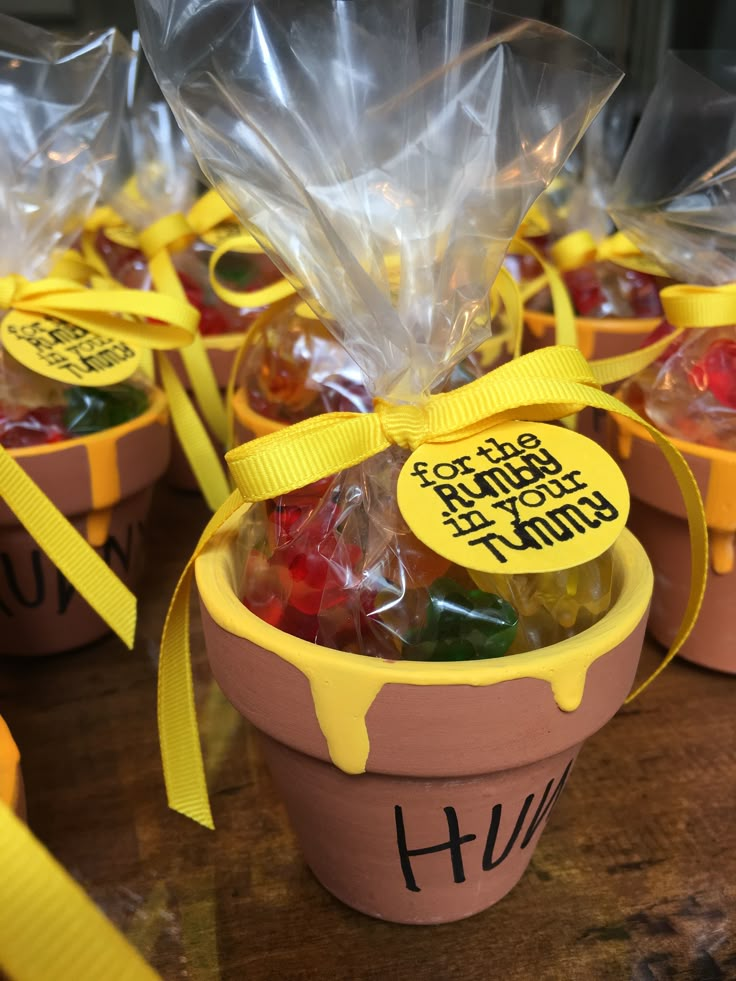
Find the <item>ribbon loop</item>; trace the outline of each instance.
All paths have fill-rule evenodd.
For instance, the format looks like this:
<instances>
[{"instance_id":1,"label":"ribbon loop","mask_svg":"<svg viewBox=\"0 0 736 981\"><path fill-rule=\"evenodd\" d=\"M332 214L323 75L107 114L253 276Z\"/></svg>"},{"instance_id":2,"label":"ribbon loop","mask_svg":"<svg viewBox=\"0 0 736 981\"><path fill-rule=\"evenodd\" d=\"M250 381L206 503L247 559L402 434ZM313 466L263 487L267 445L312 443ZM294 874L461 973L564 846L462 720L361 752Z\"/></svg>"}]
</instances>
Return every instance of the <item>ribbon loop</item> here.
<instances>
[{"instance_id":1,"label":"ribbon loop","mask_svg":"<svg viewBox=\"0 0 736 981\"><path fill-rule=\"evenodd\" d=\"M186 245L196 237L196 233L182 213L174 213L155 222L142 231L139 236L140 249L147 259L151 259L164 249L174 251Z\"/></svg>"}]
</instances>

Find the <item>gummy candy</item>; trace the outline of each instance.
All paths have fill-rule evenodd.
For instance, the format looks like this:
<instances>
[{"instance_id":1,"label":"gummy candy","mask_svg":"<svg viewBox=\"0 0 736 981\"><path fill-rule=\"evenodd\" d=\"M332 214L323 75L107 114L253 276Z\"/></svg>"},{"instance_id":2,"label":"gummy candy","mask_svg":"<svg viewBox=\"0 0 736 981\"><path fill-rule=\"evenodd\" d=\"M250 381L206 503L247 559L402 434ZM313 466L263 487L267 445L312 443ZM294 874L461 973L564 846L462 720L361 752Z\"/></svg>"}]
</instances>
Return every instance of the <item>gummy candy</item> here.
<instances>
[{"instance_id":1,"label":"gummy candy","mask_svg":"<svg viewBox=\"0 0 736 981\"><path fill-rule=\"evenodd\" d=\"M0 403L0 444L7 449L12 449L35 446L58 442L67 438L64 422L64 414L65 410L63 406L42 406L29 409L13 407Z\"/></svg>"},{"instance_id":2,"label":"gummy candy","mask_svg":"<svg viewBox=\"0 0 736 981\"><path fill-rule=\"evenodd\" d=\"M577 315L596 318L615 317L621 318L662 316L662 310L657 280L648 274L624 268L609 262L593 262L564 273L563 277L568 287Z\"/></svg>"},{"instance_id":3,"label":"gummy candy","mask_svg":"<svg viewBox=\"0 0 736 981\"><path fill-rule=\"evenodd\" d=\"M72 386L66 390L66 405L64 411L64 424L69 436L87 435L120 425L141 415L148 407L148 397L144 389L131 384L122 383L112 386L97 388L87 388Z\"/></svg>"},{"instance_id":4,"label":"gummy candy","mask_svg":"<svg viewBox=\"0 0 736 981\"><path fill-rule=\"evenodd\" d=\"M405 456L398 450L386 452L381 468L356 468L337 478L330 478L252 508L251 521L241 530L246 557L241 598L249 609L269 623L305 640L346 651L392 659L403 658L439 661L490 658L543 647L579 632L598 620L610 607L612 568L610 553L572 570L528 576L489 576L465 571L430 550L410 532L389 494Z\"/></svg>"},{"instance_id":5,"label":"gummy candy","mask_svg":"<svg viewBox=\"0 0 736 981\"><path fill-rule=\"evenodd\" d=\"M500 657L506 654L515 637L518 617L513 607L499 596L479 589L465 589L452 578L444 577L435 581L429 589L425 624L408 645L404 653L408 659L435 661L457 661Z\"/></svg>"},{"instance_id":6,"label":"gummy candy","mask_svg":"<svg viewBox=\"0 0 736 981\"><path fill-rule=\"evenodd\" d=\"M658 428L671 435L704 445L736 450L736 326L688 331L677 337L658 360L626 383L622 392L626 402L646 415ZM671 327L665 324L658 328L659 337Z\"/></svg>"},{"instance_id":7,"label":"gummy candy","mask_svg":"<svg viewBox=\"0 0 736 981\"><path fill-rule=\"evenodd\" d=\"M95 389L73 386L63 389L64 404L45 406L14 406L0 402L0 444L7 449L37 446L60 442L78 436L87 435L120 425L142 414L148 406L148 397L144 389L128 384L121 384L104 388Z\"/></svg>"}]
</instances>

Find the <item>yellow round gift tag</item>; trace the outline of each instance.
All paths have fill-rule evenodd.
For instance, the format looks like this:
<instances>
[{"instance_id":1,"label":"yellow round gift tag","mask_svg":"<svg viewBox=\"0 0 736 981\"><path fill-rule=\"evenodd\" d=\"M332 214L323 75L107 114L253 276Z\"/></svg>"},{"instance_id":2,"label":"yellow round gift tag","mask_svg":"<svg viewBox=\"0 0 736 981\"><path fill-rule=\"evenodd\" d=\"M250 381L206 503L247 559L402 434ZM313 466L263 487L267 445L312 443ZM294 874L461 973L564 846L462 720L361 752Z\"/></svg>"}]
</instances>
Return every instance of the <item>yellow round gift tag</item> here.
<instances>
[{"instance_id":1,"label":"yellow round gift tag","mask_svg":"<svg viewBox=\"0 0 736 981\"><path fill-rule=\"evenodd\" d=\"M0 342L10 355L27 368L43 376L69 384L96 387L115 384L129 378L139 367L141 353L123 340L102 336L64 321L11 310L0 324Z\"/></svg>"},{"instance_id":2,"label":"yellow round gift tag","mask_svg":"<svg viewBox=\"0 0 736 981\"><path fill-rule=\"evenodd\" d=\"M630 497L624 476L610 455L593 441L561 426L526 421L500 424L471 437L451 442L426 443L413 452L400 472L397 488L399 509L413 533L432 550L462 567L482 572L507 574L548 572L569 568L598 557L616 541L627 521Z\"/></svg>"}]
</instances>

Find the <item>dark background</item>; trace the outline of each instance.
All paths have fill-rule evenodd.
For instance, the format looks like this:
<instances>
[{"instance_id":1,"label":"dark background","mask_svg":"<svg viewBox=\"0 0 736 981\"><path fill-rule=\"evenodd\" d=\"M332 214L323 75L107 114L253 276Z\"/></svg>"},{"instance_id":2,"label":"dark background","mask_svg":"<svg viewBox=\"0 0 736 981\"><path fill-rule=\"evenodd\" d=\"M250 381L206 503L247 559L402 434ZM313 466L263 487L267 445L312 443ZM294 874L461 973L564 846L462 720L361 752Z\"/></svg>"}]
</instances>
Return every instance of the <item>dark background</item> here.
<instances>
[{"instance_id":1,"label":"dark background","mask_svg":"<svg viewBox=\"0 0 736 981\"><path fill-rule=\"evenodd\" d=\"M537 18L558 25L587 40L609 57L629 75L629 85L644 93L650 88L658 74L666 49L736 48L736 4L731 0L499 0L497 7L511 13ZM134 0L0 0L0 11L40 23L54 29L74 31L115 25L128 34L135 28Z\"/></svg>"}]
</instances>

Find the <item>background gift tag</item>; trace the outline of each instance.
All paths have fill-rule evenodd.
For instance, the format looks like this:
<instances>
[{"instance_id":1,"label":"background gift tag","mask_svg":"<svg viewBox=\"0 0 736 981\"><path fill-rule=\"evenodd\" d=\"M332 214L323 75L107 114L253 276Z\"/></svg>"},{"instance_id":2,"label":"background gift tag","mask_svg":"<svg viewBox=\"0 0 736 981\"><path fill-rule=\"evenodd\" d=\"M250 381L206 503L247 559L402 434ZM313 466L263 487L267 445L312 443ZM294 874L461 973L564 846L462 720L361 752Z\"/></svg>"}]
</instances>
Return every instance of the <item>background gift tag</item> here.
<instances>
[{"instance_id":1,"label":"background gift tag","mask_svg":"<svg viewBox=\"0 0 736 981\"><path fill-rule=\"evenodd\" d=\"M610 455L593 441L561 426L527 422L501 424L459 441L424 444L410 456L399 475L397 491L400 511L414 534L432 550L463 567L483 572L512 574L555 571L569 568L598 557L615 542L626 524L629 510L629 492L624 476Z\"/></svg>"},{"instance_id":2,"label":"background gift tag","mask_svg":"<svg viewBox=\"0 0 736 981\"><path fill-rule=\"evenodd\" d=\"M96 387L112 385L128 379L138 369L141 353L124 341L92 333L81 327L60 320L11 310L0 324L0 342L7 352L21 364L40 375L69 384Z\"/></svg>"}]
</instances>

